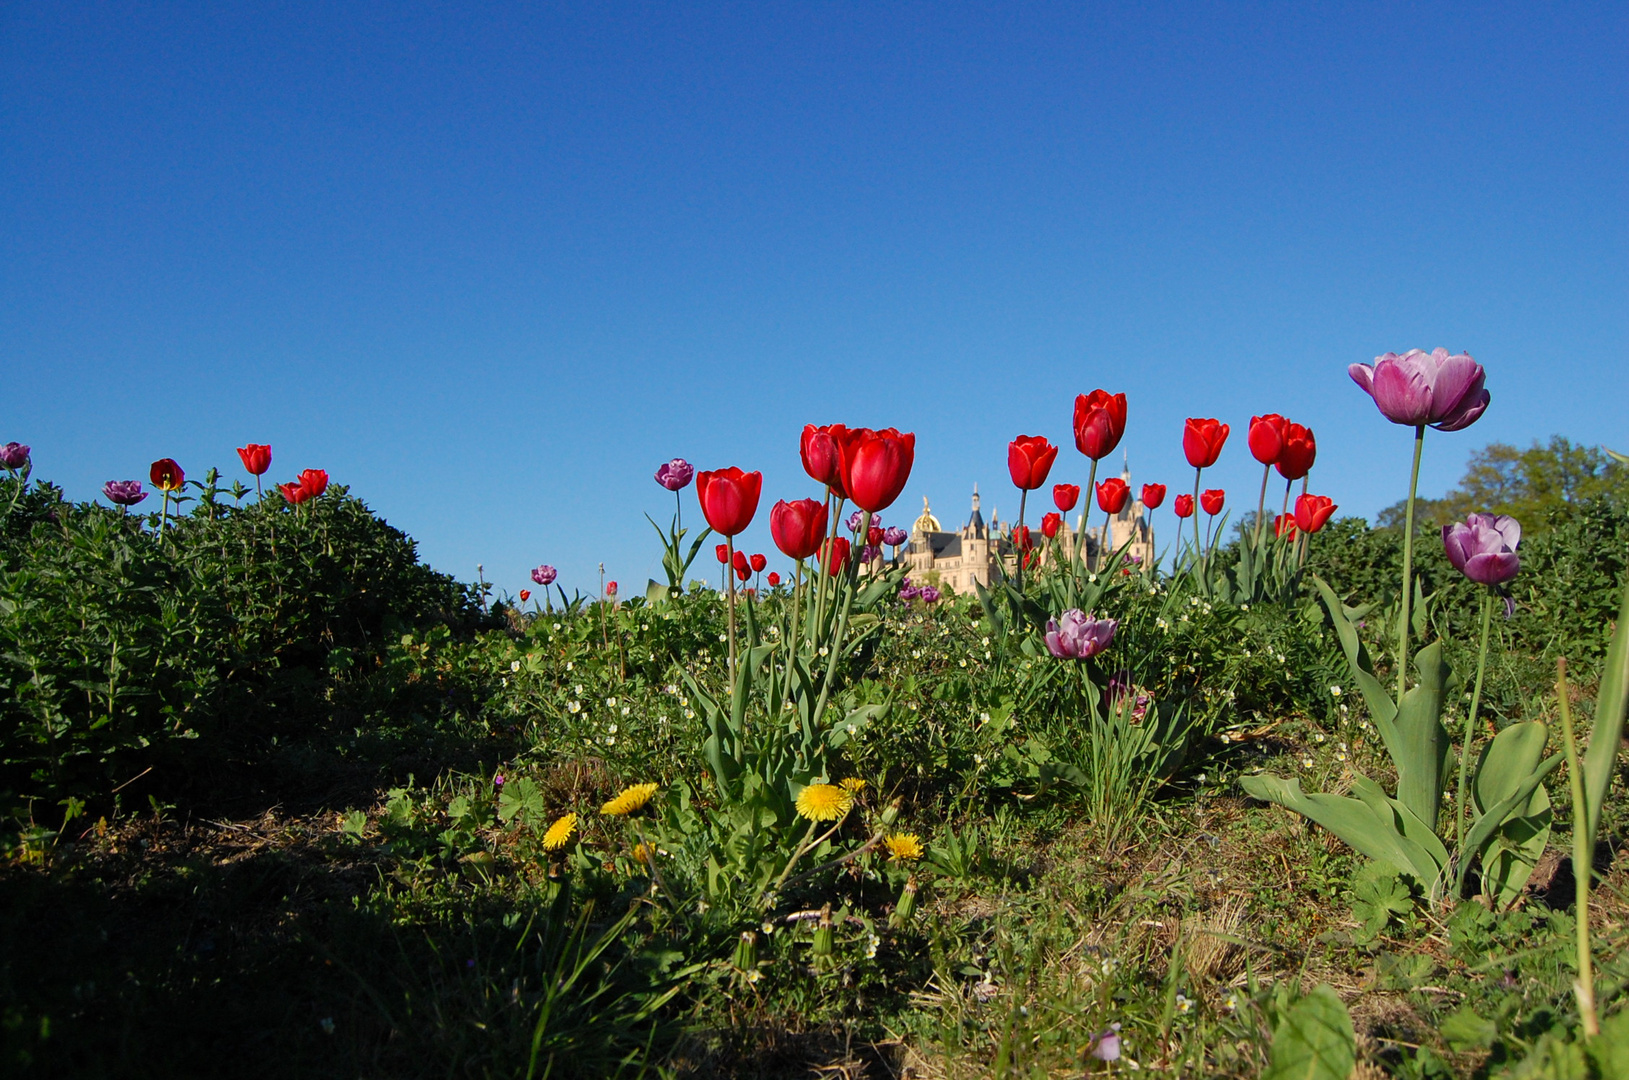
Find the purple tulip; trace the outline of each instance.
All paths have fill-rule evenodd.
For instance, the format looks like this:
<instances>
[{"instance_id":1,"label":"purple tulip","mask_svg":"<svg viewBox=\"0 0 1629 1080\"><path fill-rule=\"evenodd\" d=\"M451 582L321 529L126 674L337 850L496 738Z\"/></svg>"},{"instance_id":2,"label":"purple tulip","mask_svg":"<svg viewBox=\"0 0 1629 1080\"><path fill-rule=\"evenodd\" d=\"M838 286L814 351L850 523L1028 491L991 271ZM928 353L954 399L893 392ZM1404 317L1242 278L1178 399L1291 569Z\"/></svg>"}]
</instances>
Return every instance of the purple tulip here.
<instances>
[{"instance_id":1,"label":"purple tulip","mask_svg":"<svg viewBox=\"0 0 1629 1080\"><path fill-rule=\"evenodd\" d=\"M531 578L537 584L545 587L553 583L558 575L554 567L547 565L541 565L531 571Z\"/></svg>"},{"instance_id":2,"label":"purple tulip","mask_svg":"<svg viewBox=\"0 0 1629 1080\"><path fill-rule=\"evenodd\" d=\"M28 462L31 446L11 442L0 447L0 465L11 471L18 471Z\"/></svg>"},{"instance_id":3,"label":"purple tulip","mask_svg":"<svg viewBox=\"0 0 1629 1080\"><path fill-rule=\"evenodd\" d=\"M861 528L863 511L859 510L855 510L847 519L846 523L849 531L853 532Z\"/></svg>"},{"instance_id":4,"label":"purple tulip","mask_svg":"<svg viewBox=\"0 0 1629 1080\"><path fill-rule=\"evenodd\" d=\"M135 505L145 499L149 493L142 490L141 482L134 480L109 481L104 484L103 491L104 496L112 503L124 507Z\"/></svg>"},{"instance_id":5,"label":"purple tulip","mask_svg":"<svg viewBox=\"0 0 1629 1080\"><path fill-rule=\"evenodd\" d=\"M1069 609L1058 619L1049 619L1045 636L1046 646L1052 655L1061 659L1085 659L1100 653L1111 644L1117 628L1117 621L1112 619L1097 619L1076 609Z\"/></svg>"},{"instance_id":6,"label":"purple tulip","mask_svg":"<svg viewBox=\"0 0 1629 1080\"><path fill-rule=\"evenodd\" d=\"M658 467L655 474L656 481L670 491L677 492L689 485L695 473L694 467L682 458L677 458Z\"/></svg>"},{"instance_id":7,"label":"purple tulip","mask_svg":"<svg viewBox=\"0 0 1629 1080\"><path fill-rule=\"evenodd\" d=\"M881 548L869 544L862 547L861 552L861 565L867 565L876 560L881 555Z\"/></svg>"},{"instance_id":8,"label":"purple tulip","mask_svg":"<svg viewBox=\"0 0 1629 1080\"><path fill-rule=\"evenodd\" d=\"M920 595L920 590L914 587L908 586L903 586L897 594L900 601L904 602L908 602L916 598Z\"/></svg>"},{"instance_id":9,"label":"purple tulip","mask_svg":"<svg viewBox=\"0 0 1629 1080\"><path fill-rule=\"evenodd\" d=\"M918 596L927 604L932 604L938 602L941 598L941 593L935 586L924 586L918 592Z\"/></svg>"},{"instance_id":10,"label":"purple tulip","mask_svg":"<svg viewBox=\"0 0 1629 1080\"><path fill-rule=\"evenodd\" d=\"M897 547L906 543L910 535L904 530L896 526L885 529L883 539L885 544L892 547Z\"/></svg>"},{"instance_id":11,"label":"purple tulip","mask_svg":"<svg viewBox=\"0 0 1629 1080\"><path fill-rule=\"evenodd\" d=\"M1122 1025L1117 1022L1110 1025L1108 1029L1094 1036L1094 1043L1091 1051L1091 1055L1101 1061L1110 1062L1118 1060L1121 1055L1121 1038L1119 1034Z\"/></svg>"},{"instance_id":12,"label":"purple tulip","mask_svg":"<svg viewBox=\"0 0 1629 1080\"><path fill-rule=\"evenodd\" d=\"M1516 550L1521 538L1520 524L1510 516L1481 513L1469 515L1466 522L1443 526L1442 533L1445 552L1451 564L1473 582L1490 586L1498 585L1512 579L1519 571L1519 559Z\"/></svg>"},{"instance_id":13,"label":"purple tulip","mask_svg":"<svg viewBox=\"0 0 1629 1080\"><path fill-rule=\"evenodd\" d=\"M1442 431L1459 431L1477 420L1489 405L1490 395L1484 387L1485 371L1467 354L1449 355L1446 349L1439 348L1428 354L1416 348L1400 356L1391 352L1377 358L1374 365L1350 364L1349 376L1372 397L1383 415L1394 423L1410 426L1428 424Z\"/></svg>"}]
</instances>

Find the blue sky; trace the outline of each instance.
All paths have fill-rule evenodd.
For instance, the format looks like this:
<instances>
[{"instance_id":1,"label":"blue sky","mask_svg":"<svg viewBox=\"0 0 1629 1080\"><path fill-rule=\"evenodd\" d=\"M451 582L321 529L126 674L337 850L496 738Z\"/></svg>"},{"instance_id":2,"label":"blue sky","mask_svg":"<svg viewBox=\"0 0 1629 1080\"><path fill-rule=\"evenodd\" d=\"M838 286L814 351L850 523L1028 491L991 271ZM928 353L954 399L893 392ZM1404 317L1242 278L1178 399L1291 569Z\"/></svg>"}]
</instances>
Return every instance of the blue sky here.
<instances>
[{"instance_id":1,"label":"blue sky","mask_svg":"<svg viewBox=\"0 0 1629 1080\"><path fill-rule=\"evenodd\" d=\"M32 443L39 473L80 499L164 456L237 475L235 445L271 442L276 479L321 466L418 540L428 561L467 580L477 565L512 590L539 561L559 565L566 586L594 587L598 562L627 584L660 572L646 511L665 523L671 501L650 476L667 457L764 470L766 499L746 546L769 552L768 504L815 492L798 467L797 435L805 421L916 430L918 466L890 521L908 525L926 494L947 521L964 517L972 483L1010 520L1018 503L1004 470L1006 440L1022 432L1065 443L1053 479L1083 482L1086 462L1068 444L1073 395L1100 386L1130 395L1127 447L1136 479L1192 484L1179 447L1184 416L1221 416L1237 431L1213 477L1243 507L1260 480L1241 435L1252 412L1280 411L1315 428L1321 450L1312 488L1369 515L1405 489L1409 444L1345 377L1346 364L1414 346L1468 350L1487 366L1493 406L1471 430L1428 439L1422 489L1445 490L1477 446L1550 436L1629 445L1624 419L1629 265L1629 8L1621 4L800 5L18 4L0 9L0 439Z\"/></svg>"}]
</instances>

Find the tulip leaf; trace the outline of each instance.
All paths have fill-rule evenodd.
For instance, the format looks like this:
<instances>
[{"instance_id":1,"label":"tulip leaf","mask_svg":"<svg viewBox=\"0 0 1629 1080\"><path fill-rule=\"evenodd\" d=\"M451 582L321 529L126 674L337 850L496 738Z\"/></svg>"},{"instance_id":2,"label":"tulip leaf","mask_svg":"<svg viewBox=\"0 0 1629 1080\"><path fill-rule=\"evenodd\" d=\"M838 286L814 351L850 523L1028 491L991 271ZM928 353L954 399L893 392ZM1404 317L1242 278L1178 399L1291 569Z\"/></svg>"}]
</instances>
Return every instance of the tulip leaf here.
<instances>
[{"instance_id":1,"label":"tulip leaf","mask_svg":"<svg viewBox=\"0 0 1629 1080\"><path fill-rule=\"evenodd\" d=\"M1599 826L1601 811L1614 774L1622 740L1626 708L1629 704L1629 585L1626 586L1615 630L1609 647L1597 696L1594 723L1582 766L1588 841L1593 844Z\"/></svg>"},{"instance_id":2,"label":"tulip leaf","mask_svg":"<svg viewBox=\"0 0 1629 1080\"><path fill-rule=\"evenodd\" d=\"M1395 726L1397 706L1385 687L1374 674L1372 663L1342 603L1327 582L1314 574L1313 581L1323 600L1347 658L1350 673L1357 684L1389 754L1395 762L1400 758L1401 746Z\"/></svg>"},{"instance_id":3,"label":"tulip leaf","mask_svg":"<svg viewBox=\"0 0 1629 1080\"><path fill-rule=\"evenodd\" d=\"M1401 754L1396 757L1398 773L1397 798L1420 818L1434 828L1438 817L1450 746L1450 740L1440 718L1445 686L1451 673L1441 656L1441 642L1434 642L1417 653L1414 661L1419 681L1404 696L1395 721Z\"/></svg>"},{"instance_id":4,"label":"tulip leaf","mask_svg":"<svg viewBox=\"0 0 1629 1080\"><path fill-rule=\"evenodd\" d=\"M1281 805L1304 816L1327 829L1358 852L1418 881L1429 890L1440 876L1441 870L1424 848L1402 835L1394 823L1395 815L1378 816L1371 806L1360 800L1326 794L1305 794L1297 779L1276 777L1263 774L1240 778L1241 787L1252 797Z\"/></svg>"},{"instance_id":5,"label":"tulip leaf","mask_svg":"<svg viewBox=\"0 0 1629 1080\"><path fill-rule=\"evenodd\" d=\"M1545 787L1540 783L1526 801L1520 804L1495 832L1492 841L1481 854L1481 874L1484 890L1497 909L1508 908L1519 899L1549 840L1552 818L1551 803Z\"/></svg>"},{"instance_id":6,"label":"tulip leaf","mask_svg":"<svg viewBox=\"0 0 1629 1080\"><path fill-rule=\"evenodd\" d=\"M1542 758L1548 735L1547 727L1537 720L1513 724L1500 733L1482 750L1473 785L1477 813L1486 813L1487 809L1514 794L1526 778L1532 775Z\"/></svg>"},{"instance_id":7,"label":"tulip leaf","mask_svg":"<svg viewBox=\"0 0 1629 1080\"><path fill-rule=\"evenodd\" d=\"M1540 764L1509 796L1495 804L1482 814L1465 837L1456 880L1456 892L1462 892L1465 878L1470 867L1472 855L1480 853L1510 816L1524 805L1543 781L1563 760L1564 754L1555 754Z\"/></svg>"},{"instance_id":8,"label":"tulip leaf","mask_svg":"<svg viewBox=\"0 0 1629 1080\"><path fill-rule=\"evenodd\" d=\"M1369 777L1359 774L1353 781L1353 793L1367 805L1379 820L1386 821L1407 842L1402 845L1420 871L1421 882L1428 894L1435 896L1440 893L1442 875L1449 862L1449 852L1435 831L1401 802L1386 795L1382 788ZM1431 873L1434 878L1427 880L1424 873Z\"/></svg>"}]
</instances>

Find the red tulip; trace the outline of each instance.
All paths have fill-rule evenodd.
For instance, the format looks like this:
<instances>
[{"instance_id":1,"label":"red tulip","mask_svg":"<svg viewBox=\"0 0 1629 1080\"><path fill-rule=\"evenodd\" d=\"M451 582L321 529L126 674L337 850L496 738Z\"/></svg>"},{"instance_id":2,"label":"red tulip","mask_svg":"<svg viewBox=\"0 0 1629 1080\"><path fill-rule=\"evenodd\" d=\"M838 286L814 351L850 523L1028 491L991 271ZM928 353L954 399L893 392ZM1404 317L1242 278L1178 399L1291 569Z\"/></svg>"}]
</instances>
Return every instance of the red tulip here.
<instances>
[{"instance_id":1,"label":"red tulip","mask_svg":"<svg viewBox=\"0 0 1629 1080\"><path fill-rule=\"evenodd\" d=\"M1188 418L1186 422L1183 439L1183 449L1189 464L1196 468L1210 467L1216 463L1230 431L1230 426L1213 419Z\"/></svg>"},{"instance_id":2,"label":"red tulip","mask_svg":"<svg viewBox=\"0 0 1629 1080\"><path fill-rule=\"evenodd\" d=\"M272 449L270 445L263 445L251 443L236 450L246 470L252 475L261 476L268 470L272 459Z\"/></svg>"},{"instance_id":3,"label":"red tulip","mask_svg":"<svg viewBox=\"0 0 1629 1080\"><path fill-rule=\"evenodd\" d=\"M781 582L781 577L778 572L770 572L767 578L768 583L773 589L779 586Z\"/></svg>"},{"instance_id":4,"label":"red tulip","mask_svg":"<svg viewBox=\"0 0 1629 1080\"><path fill-rule=\"evenodd\" d=\"M152 463L150 470L150 478L153 485L163 491L178 491L184 485L185 479L183 470L174 459L164 458Z\"/></svg>"},{"instance_id":5,"label":"red tulip","mask_svg":"<svg viewBox=\"0 0 1629 1080\"><path fill-rule=\"evenodd\" d=\"M760 553L751 555L749 560L751 567L754 572L762 572L765 568L767 564L767 557Z\"/></svg>"},{"instance_id":6,"label":"red tulip","mask_svg":"<svg viewBox=\"0 0 1629 1080\"><path fill-rule=\"evenodd\" d=\"M1320 531L1324 526L1337 507L1328 496L1304 494L1297 498L1294 509L1295 522L1299 529L1310 534Z\"/></svg>"},{"instance_id":7,"label":"red tulip","mask_svg":"<svg viewBox=\"0 0 1629 1080\"><path fill-rule=\"evenodd\" d=\"M1009 472L1014 484L1022 490L1035 490L1043 485L1059 450L1043 437L1020 435L1009 444L1008 457Z\"/></svg>"},{"instance_id":8,"label":"red tulip","mask_svg":"<svg viewBox=\"0 0 1629 1080\"><path fill-rule=\"evenodd\" d=\"M1077 449L1084 455L1098 461L1110 453L1118 446L1123 435L1126 422L1126 395L1122 393L1113 395L1102 389L1096 389L1088 395L1078 395L1075 403L1073 427Z\"/></svg>"},{"instance_id":9,"label":"red tulip","mask_svg":"<svg viewBox=\"0 0 1629 1080\"><path fill-rule=\"evenodd\" d=\"M825 541L820 548L821 563L829 575L834 577L839 575L849 562L850 544L848 538L839 536Z\"/></svg>"},{"instance_id":10,"label":"red tulip","mask_svg":"<svg viewBox=\"0 0 1629 1080\"><path fill-rule=\"evenodd\" d=\"M879 526L873 525L868 529L866 543L872 546L880 546L882 542L884 534L884 530Z\"/></svg>"},{"instance_id":11,"label":"red tulip","mask_svg":"<svg viewBox=\"0 0 1629 1080\"><path fill-rule=\"evenodd\" d=\"M1099 508L1108 514L1118 514L1124 507L1130 495L1129 485L1120 477L1113 477L1096 484L1096 500Z\"/></svg>"},{"instance_id":12,"label":"red tulip","mask_svg":"<svg viewBox=\"0 0 1629 1080\"><path fill-rule=\"evenodd\" d=\"M608 597L615 598L618 593L618 584L614 579L606 584L605 590Z\"/></svg>"},{"instance_id":13,"label":"red tulip","mask_svg":"<svg viewBox=\"0 0 1629 1080\"><path fill-rule=\"evenodd\" d=\"M523 603L530 599L531 591L526 589L522 589L519 594L519 598Z\"/></svg>"},{"instance_id":14,"label":"red tulip","mask_svg":"<svg viewBox=\"0 0 1629 1080\"><path fill-rule=\"evenodd\" d=\"M743 582L747 581L751 575L751 571L749 566L743 564L735 567L735 573L738 579Z\"/></svg>"},{"instance_id":15,"label":"red tulip","mask_svg":"<svg viewBox=\"0 0 1629 1080\"><path fill-rule=\"evenodd\" d=\"M1173 505L1174 513L1180 518L1185 519L1191 517L1194 512L1194 501L1192 496L1188 494L1180 494L1175 497Z\"/></svg>"},{"instance_id":16,"label":"red tulip","mask_svg":"<svg viewBox=\"0 0 1629 1080\"><path fill-rule=\"evenodd\" d=\"M834 490L840 495L844 495L841 463L840 444L849 431L843 424L825 426L805 425L800 442L800 453L803 466L810 477Z\"/></svg>"},{"instance_id":17,"label":"red tulip","mask_svg":"<svg viewBox=\"0 0 1629 1080\"><path fill-rule=\"evenodd\" d=\"M877 513L891 505L902 491L909 477L914 460L915 433L902 434L893 428L878 430L863 429L847 432L839 444L842 466L843 484L849 498L865 511Z\"/></svg>"},{"instance_id":18,"label":"red tulip","mask_svg":"<svg viewBox=\"0 0 1629 1080\"><path fill-rule=\"evenodd\" d=\"M733 567L737 573L744 576L750 572L748 558L744 552L738 550L733 553Z\"/></svg>"},{"instance_id":19,"label":"red tulip","mask_svg":"<svg viewBox=\"0 0 1629 1080\"><path fill-rule=\"evenodd\" d=\"M1248 448L1257 461L1265 465L1272 465L1278 460L1283 448L1285 428L1288 423L1280 414L1268 414L1263 416L1252 416L1248 430L1247 437Z\"/></svg>"},{"instance_id":20,"label":"red tulip","mask_svg":"<svg viewBox=\"0 0 1629 1080\"><path fill-rule=\"evenodd\" d=\"M715 546L715 554L718 562L725 564L729 562L729 546L723 542Z\"/></svg>"},{"instance_id":21,"label":"red tulip","mask_svg":"<svg viewBox=\"0 0 1629 1080\"><path fill-rule=\"evenodd\" d=\"M1286 423L1283 449L1276 463L1277 470L1288 480L1300 479L1307 475L1316 458L1316 443L1313 433L1310 429L1296 423Z\"/></svg>"},{"instance_id":22,"label":"red tulip","mask_svg":"<svg viewBox=\"0 0 1629 1080\"><path fill-rule=\"evenodd\" d=\"M1066 513L1074 509L1077 504L1081 490L1080 485L1064 484L1056 484L1053 488L1054 501L1059 511Z\"/></svg>"},{"instance_id":23,"label":"red tulip","mask_svg":"<svg viewBox=\"0 0 1629 1080\"><path fill-rule=\"evenodd\" d=\"M1210 489L1203 492L1200 499L1202 508L1209 516L1214 516L1220 513L1223 508L1225 500L1225 491L1218 489Z\"/></svg>"},{"instance_id":24,"label":"red tulip","mask_svg":"<svg viewBox=\"0 0 1629 1080\"><path fill-rule=\"evenodd\" d=\"M298 505L308 500L312 495L298 482L278 484L277 487L287 502L293 505Z\"/></svg>"},{"instance_id":25,"label":"red tulip","mask_svg":"<svg viewBox=\"0 0 1629 1080\"><path fill-rule=\"evenodd\" d=\"M1026 526L1017 526L1012 531L1012 538L1017 547L1024 552L1032 549L1034 545L1030 528Z\"/></svg>"},{"instance_id":26,"label":"red tulip","mask_svg":"<svg viewBox=\"0 0 1629 1080\"><path fill-rule=\"evenodd\" d=\"M328 474L325 470L307 469L300 474L299 481L309 494L309 498L315 498L323 494L329 482Z\"/></svg>"},{"instance_id":27,"label":"red tulip","mask_svg":"<svg viewBox=\"0 0 1629 1080\"><path fill-rule=\"evenodd\" d=\"M1166 484L1146 484L1142 486L1141 499L1145 507L1151 510L1156 509L1162 504L1167 492Z\"/></svg>"},{"instance_id":28,"label":"red tulip","mask_svg":"<svg viewBox=\"0 0 1629 1080\"><path fill-rule=\"evenodd\" d=\"M782 553L795 560L805 559L815 554L827 530L828 510L824 503L808 498L794 502L778 501L771 510L770 525L773 541Z\"/></svg>"},{"instance_id":29,"label":"red tulip","mask_svg":"<svg viewBox=\"0 0 1629 1080\"><path fill-rule=\"evenodd\" d=\"M751 522L756 512L761 490L762 477L760 472L745 473L736 466L719 470L698 472L696 479L698 499L709 526L719 534L732 537L743 531Z\"/></svg>"},{"instance_id":30,"label":"red tulip","mask_svg":"<svg viewBox=\"0 0 1629 1080\"><path fill-rule=\"evenodd\" d=\"M1293 539L1297 529L1295 515L1288 513L1277 516L1274 520L1274 535L1288 539Z\"/></svg>"},{"instance_id":31,"label":"red tulip","mask_svg":"<svg viewBox=\"0 0 1629 1080\"><path fill-rule=\"evenodd\" d=\"M1044 536L1049 539L1056 538L1062 526L1062 514L1055 512L1049 512L1042 517L1041 528Z\"/></svg>"}]
</instances>

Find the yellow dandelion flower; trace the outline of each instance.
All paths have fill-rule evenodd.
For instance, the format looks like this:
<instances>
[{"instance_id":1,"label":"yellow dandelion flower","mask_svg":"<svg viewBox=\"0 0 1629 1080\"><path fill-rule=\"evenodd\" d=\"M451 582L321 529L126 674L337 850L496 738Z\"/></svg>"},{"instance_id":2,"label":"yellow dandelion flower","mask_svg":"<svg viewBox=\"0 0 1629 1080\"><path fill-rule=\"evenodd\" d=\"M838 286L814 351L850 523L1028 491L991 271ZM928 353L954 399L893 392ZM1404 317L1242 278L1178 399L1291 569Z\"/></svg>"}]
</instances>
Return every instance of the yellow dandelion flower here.
<instances>
[{"instance_id":1,"label":"yellow dandelion flower","mask_svg":"<svg viewBox=\"0 0 1629 1080\"><path fill-rule=\"evenodd\" d=\"M919 835L913 833L902 832L889 835L884 842L893 861L914 861L920 859L924 852Z\"/></svg>"},{"instance_id":2,"label":"yellow dandelion flower","mask_svg":"<svg viewBox=\"0 0 1629 1080\"><path fill-rule=\"evenodd\" d=\"M636 844L632 850L632 856L635 861L642 864L650 864L654 858L654 851L653 847L643 842Z\"/></svg>"},{"instance_id":3,"label":"yellow dandelion flower","mask_svg":"<svg viewBox=\"0 0 1629 1080\"><path fill-rule=\"evenodd\" d=\"M601 814L613 816L623 816L631 814L644 807L651 799L658 789L659 785L655 783L634 784L626 788L614 798L601 807Z\"/></svg>"},{"instance_id":4,"label":"yellow dandelion flower","mask_svg":"<svg viewBox=\"0 0 1629 1080\"><path fill-rule=\"evenodd\" d=\"M566 813L550 825L543 838L543 844L546 850L554 851L564 847L576 830L578 818L575 813Z\"/></svg>"},{"instance_id":5,"label":"yellow dandelion flower","mask_svg":"<svg viewBox=\"0 0 1629 1080\"><path fill-rule=\"evenodd\" d=\"M816 783L805 787L796 799L796 809L799 815L813 822L836 820L844 816L850 808L852 797L849 792L836 785Z\"/></svg>"},{"instance_id":6,"label":"yellow dandelion flower","mask_svg":"<svg viewBox=\"0 0 1629 1080\"><path fill-rule=\"evenodd\" d=\"M857 797L863 792L867 785L864 779L857 777L847 777L840 781L840 786L853 797Z\"/></svg>"}]
</instances>

